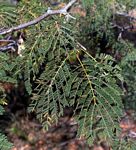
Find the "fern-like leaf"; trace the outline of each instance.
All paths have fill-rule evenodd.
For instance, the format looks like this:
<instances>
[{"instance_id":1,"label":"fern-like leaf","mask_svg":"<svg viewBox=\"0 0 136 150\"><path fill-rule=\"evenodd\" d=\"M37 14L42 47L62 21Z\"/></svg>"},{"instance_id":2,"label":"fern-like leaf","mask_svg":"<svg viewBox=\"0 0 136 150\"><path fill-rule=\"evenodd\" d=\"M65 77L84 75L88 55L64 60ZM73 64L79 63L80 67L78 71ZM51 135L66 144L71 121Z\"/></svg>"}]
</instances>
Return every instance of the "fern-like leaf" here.
<instances>
[{"instance_id":1,"label":"fern-like leaf","mask_svg":"<svg viewBox=\"0 0 136 150\"><path fill-rule=\"evenodd\" d=\"M9 142L8 141L5 135L0 133L0 149L3 150L10 150L13 145Z\"/></svg>"}]
</instances>

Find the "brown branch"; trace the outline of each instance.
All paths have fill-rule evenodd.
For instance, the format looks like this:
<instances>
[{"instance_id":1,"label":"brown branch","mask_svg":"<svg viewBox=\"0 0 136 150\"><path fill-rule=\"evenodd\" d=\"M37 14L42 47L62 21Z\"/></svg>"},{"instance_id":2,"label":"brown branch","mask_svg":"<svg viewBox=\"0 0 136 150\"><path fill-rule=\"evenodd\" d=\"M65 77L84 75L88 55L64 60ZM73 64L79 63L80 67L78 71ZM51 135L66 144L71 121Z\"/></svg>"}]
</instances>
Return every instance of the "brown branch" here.
<instances>
[{"instance_id":1,"label":"brown branch","mask_svg":"<svg viewBox=\"0 0 136 150\"><path fill-rule=\"evenodd\" d=\"M77 0L71 0L65 7L58 10L49 10L44 14L33 20L29 22L23 24L17 25L19 26L8 28L10 29L5 29L4 31L0 31L0 35L4 35L12 32L15 31L26 28L27 27L34 25L38 23L43 20L49 16L59 14L64 14L65 15L69 13L67 12L68 10Z\"/></svg>"}]
</instances>

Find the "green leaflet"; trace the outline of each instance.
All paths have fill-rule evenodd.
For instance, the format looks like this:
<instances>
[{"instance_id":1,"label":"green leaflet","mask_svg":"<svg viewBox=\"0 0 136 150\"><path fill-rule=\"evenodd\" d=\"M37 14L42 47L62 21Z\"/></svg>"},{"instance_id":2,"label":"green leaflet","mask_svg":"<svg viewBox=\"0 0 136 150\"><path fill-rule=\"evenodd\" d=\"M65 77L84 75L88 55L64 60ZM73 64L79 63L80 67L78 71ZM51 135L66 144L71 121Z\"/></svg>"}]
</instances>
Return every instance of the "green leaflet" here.
<instances>
[{"instance_id":1,"label":"green leaflet","mask_svg":"<svg viewBox=\"0 0 136 150\"><path fill-rule=\"evenodd\" d=\"M13 145L9 142L8 141L6 138L6 136L0 133L0 149L3 150L10 150L11 149Z\"/></svg>"}]
</instances>

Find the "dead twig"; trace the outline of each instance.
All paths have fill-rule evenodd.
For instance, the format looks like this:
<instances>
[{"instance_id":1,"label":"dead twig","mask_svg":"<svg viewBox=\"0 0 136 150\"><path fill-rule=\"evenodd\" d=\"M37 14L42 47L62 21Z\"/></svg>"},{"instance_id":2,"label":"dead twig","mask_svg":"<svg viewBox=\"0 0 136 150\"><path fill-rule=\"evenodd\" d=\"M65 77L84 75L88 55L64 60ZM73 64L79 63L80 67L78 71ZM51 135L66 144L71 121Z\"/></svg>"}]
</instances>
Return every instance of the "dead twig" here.
<instances>
[{"instance_id":1,"label":"dead twig","mask_svg":"<svg viewBox=\"0 0 136 150\"><path fill-rule=\"evenodd\" d=\"M17 25L19 26L8 28L10 29L6 29L2 31L0 31L0 35L4 35L10 33L14 31L20 30L25 28L36 24L43 20L49 16L58 14L62 14L67 15L68 13L68 9L78 0L71 0L67 5L62 8L58 10L47 10L47 12L46 13L31 21L23 24Z\"/></svg>"},{"instance_id":2,"label":"dead twig","mask_svg":"<svg viewBox=\"0 0 136 150\"><path fill-rule=\"evenodd\" d=\"M129 14L125 13L118 13L120 12L116 13L116 15L118 15L129 18L131 22L131 20L136 20L136 17L130 16Z\"/></svg>"},{"instance_id":3,"label":"dead twig","mask_svg":"<svg viewBox=\"0 0 136 150\"><path fill-rule=\"evenodd\" d=\"M135 20L136 22L136 17L133 15L132 15L125 13L121 13L117 12L115 15L119 17L120 17L124 18L124 24L120 25L117 23L116 22L112 23L112 27L115 28L117 28L121 30L122 31L132 30L132 31L136 29L136 27L133 23ZM127 22L125 22L126 20L125 19L127 19L128 23L127 21L128 25L123 25Z\"/></svg>"}]
</instances>

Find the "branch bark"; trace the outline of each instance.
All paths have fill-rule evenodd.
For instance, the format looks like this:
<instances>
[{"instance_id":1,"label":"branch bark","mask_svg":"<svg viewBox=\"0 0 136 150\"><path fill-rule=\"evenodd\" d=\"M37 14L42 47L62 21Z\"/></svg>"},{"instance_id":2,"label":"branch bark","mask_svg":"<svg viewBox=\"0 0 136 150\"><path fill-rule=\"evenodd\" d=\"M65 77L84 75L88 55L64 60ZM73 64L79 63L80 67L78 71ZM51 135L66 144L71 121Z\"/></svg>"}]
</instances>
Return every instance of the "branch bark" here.
<instances>
[{"instance_id":1,"label":"branch bark","mask_svg":"<svg viewBox=\"0 0 136 150\"><path fill-rule=\"evenodd\" d=\"M14 31L20 30L25 28L36 24L43 20L49 16L59 14L64 14L64 15L68 14L68 9L78 0L72 0L65 6L63 6L65 7L58 10L49 10L44 14L33 20L29 22L22 24L19 25L15 27L12 27L8 29L6 29L2 31L0 31L0 35L4 35L10 33Z\"/></svg>"}]
</instances>

